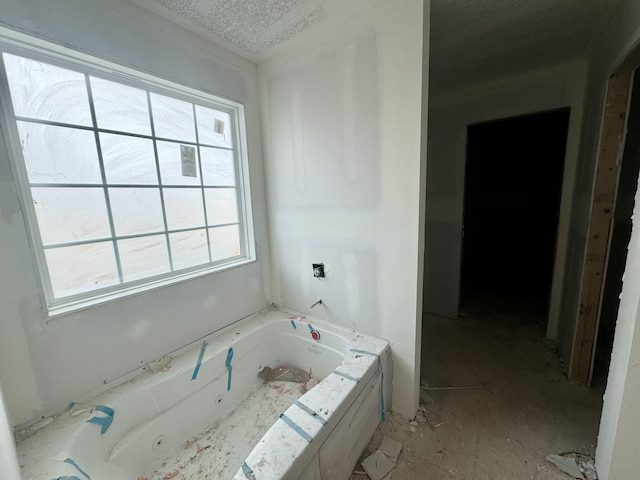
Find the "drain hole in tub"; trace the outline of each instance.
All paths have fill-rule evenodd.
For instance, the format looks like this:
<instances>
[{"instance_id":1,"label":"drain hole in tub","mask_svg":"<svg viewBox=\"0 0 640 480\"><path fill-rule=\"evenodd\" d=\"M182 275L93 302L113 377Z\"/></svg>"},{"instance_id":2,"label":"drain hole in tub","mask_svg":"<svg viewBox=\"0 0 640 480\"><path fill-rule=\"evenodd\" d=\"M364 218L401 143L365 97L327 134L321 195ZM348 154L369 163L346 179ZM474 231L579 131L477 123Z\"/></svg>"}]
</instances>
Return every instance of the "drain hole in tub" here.
<instances>
[{"instance_id":1,"label":"drain hole in tub","mask_svg":"<svg viewBox=\"0 0 640 480\"><path fill-rule=\"evenodd\" d=\"M152 448L153 450L157 450L161 448L165 442L166 438L164 435L162 435L158 437L153 441Z\"/></svg>"},{"instance_id":2,"label":"drain hole in tub","mask_svg":"<svg viewBox=\"0 0 640 480\"><path fill-rule=\"evenodd\" d=\"M215 404L218 406L222 405L224 397L223 395L218 395L215 400Z\"/></svg>"}]
</instances>

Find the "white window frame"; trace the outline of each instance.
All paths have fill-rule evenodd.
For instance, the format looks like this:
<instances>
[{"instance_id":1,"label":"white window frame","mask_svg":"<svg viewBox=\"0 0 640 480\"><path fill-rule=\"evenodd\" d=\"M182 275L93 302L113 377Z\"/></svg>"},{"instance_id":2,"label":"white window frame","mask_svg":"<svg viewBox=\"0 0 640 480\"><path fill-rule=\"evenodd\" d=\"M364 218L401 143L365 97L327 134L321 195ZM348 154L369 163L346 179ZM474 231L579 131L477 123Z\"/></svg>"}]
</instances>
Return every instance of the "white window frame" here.
<instances>
[{"instance_id":1,"label":"white window frame","mask_svg":"<svg viewBox=\"0 0 640 480\"><path fill-rule=\"evenodd\" d=\"M29 235L41 282L41 291L46 308L47 319L56 317L114 300L207 275L220 272L257 261L252 216L245 116L244 106L240 103L182 85L67 48L4 28L0 26L0 51L24 57L135 87L229 113L232 121L233 150L235 154L236 187L238 196L238 220L240 231L241 256L217 263L209 263L183 270L104 288L58 299L54 298L39 227L33 203L29 178L23 154L4 64L0 60L0 125L5 133L15 183L18 188Z\"/></svg>"}]
</instances>

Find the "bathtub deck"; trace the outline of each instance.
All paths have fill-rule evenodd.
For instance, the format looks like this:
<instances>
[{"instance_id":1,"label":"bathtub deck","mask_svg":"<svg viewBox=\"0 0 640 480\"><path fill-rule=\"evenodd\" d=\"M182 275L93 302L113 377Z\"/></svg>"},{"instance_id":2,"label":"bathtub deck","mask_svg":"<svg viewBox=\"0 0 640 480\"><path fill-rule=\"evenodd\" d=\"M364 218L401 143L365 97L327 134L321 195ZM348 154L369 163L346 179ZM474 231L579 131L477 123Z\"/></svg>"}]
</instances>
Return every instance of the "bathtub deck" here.
<instances>
[{"instance_id":1,"label":"bathtub deck","mask_svg":"<svg viewBox=\"0 0 640 480\"><path fill-rule=\"evenodd\" d=\"M187 479L196 480L221 480L233 478L234 474L242 465L246 457L283 412L302 395L303 384L277 381L263 383L259 389L244 400L227 416L218 422L203 426L201 431L186 439L184 444L168 457L158 462L146 474L139 476L139 480Z\"/></svg>"}]
</instances>

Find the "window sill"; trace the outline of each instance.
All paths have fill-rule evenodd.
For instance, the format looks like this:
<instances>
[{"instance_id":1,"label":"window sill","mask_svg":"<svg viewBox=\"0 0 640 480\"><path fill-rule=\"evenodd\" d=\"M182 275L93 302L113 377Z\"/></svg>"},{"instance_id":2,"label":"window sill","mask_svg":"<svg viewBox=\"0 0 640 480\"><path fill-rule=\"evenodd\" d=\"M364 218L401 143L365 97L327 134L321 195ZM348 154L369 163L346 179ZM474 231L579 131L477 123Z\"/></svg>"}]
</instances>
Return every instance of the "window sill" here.
<instances>
[{"instance_id":1,"label":"window sill","mask_svg":"<svg viewBox=\"0 0 640 480\"><path fill-rule=\"evenodd\" d=\"M47 309L47 316L46 321L48 321L84 310L97 307L107 303L142 294L158 289L176 285L188 281L209 275L221 273L231 269L257 262L256 258L241 258L224 264L190 271L183 274L175 275L138 285L134 285L127 287L82 299L67 301L61 300L57 304L49 305Z\"/></svg>"}]
</instances>

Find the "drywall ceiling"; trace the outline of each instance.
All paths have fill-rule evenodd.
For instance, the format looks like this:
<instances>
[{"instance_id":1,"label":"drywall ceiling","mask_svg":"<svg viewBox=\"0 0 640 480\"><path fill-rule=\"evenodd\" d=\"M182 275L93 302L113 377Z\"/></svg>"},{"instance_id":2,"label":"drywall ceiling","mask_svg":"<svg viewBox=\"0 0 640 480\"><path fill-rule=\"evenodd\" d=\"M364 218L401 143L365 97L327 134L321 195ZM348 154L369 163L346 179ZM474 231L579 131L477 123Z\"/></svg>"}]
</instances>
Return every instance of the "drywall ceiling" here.
<instances>
[{"instance_id":1,"label":"drywall ceiling","mask_svg":"<svg viewBox=\"0 0 640 480\"><path fill-rule=\"evenodd\" d=\"M504 76L585 57L599 39L620 0L431 0L431 56L430 61L432 94Z\"/></svg>"},{"instance_id":2,"label":"drywall ceiling","mask_svg":"<svg viewBox=\"0 0 640 480\"><path fill-rule=\"evenodd\" d=\"M620 0L431 0L431 56L430 65L432 94L454 89L499 77L585 57L600 35ZM264 60L372 6L382 0L130 0L140 6L156 13L255 62Z\"/></svg>"}]
</instances>

